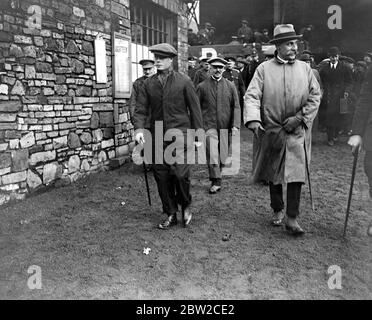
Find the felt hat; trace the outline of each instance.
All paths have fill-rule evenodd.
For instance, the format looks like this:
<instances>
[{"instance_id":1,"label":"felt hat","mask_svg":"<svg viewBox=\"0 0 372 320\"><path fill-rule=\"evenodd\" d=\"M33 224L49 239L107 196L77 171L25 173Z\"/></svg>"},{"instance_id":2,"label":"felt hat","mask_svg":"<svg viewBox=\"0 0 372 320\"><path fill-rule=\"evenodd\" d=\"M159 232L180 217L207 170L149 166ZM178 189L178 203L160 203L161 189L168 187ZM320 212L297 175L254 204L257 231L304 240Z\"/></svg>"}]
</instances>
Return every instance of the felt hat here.
<instances>
[{"instance_id":1,"label":"felt hat","mask_svg":"<svg viewBox=\"0 0 372 320\"><path fill-rule=\"evenodd\" d=\"M269 43L278 44L285 42L290 40L299 39L303 36L301 35L297 35L295 31L294 26L291 24L278 24L274 29L273 39L269 41Z\"/></svg>"}]
</instances>

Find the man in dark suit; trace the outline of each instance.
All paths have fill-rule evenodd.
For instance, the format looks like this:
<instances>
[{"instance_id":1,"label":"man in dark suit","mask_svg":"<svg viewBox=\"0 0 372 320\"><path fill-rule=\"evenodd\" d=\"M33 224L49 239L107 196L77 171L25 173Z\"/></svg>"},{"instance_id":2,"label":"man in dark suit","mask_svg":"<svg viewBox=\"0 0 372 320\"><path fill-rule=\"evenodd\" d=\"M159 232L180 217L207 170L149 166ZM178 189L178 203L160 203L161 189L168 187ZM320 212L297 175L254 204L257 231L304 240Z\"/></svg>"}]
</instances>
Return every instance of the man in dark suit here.
<instances>
[{"instance_id":1,"label":"man in dark suit","mask_svg":"<svg viewBox=\"0 0 372 320\"><path fill-rule=\"evenodd\" d=\"M360 94L360 98L355 110L352 127L352 135L349 139L348 143L352 148L353 152L361 150L362 145L366 152L364 162L364 166L365 172L368 178L369 186L369 194L372 201L372 69L369 69L364 80ZM372 221L368 228L368 235L372 236Z\"/></svg>"},{"instance_id":2,"label":"man in dark suit","mask_svg":"<svg viewBox=\"0 0 372 320\"><path fill-rule=\"evenodd\" d=\"M235 69L236 58L231 56L230 57L226 57L225 60L228 61L225 71L223 73L223 77L228 80L234 83L238 94L240 106L241 109L243 109L244 101L244 97L246 90L246 89L242 76L239 71Z\"/></svg>"},{"instance_id":3,"label":"man in dark suit","mask_svg":"<svg viewBox=\"0 0 372 320\"><path fill-rule=\"evenodd\" d=\"M241 114L238 96L234 84L226 79L223 78L222 73L228 61L217 57L209 60L211 67L211 76L206 80L197 86L197 93L200 101L203 117L204 130L206 131L206 146L209 174L209 178L211 182L211 186L209 190L209 194L215 194L221 190L221 179L222 181L221 167L225 164L229 149L229 138L228 133L236 134L240 127L240 118Z\"/></svg>"},{"instance_id":4,"label":"man in dark suit","mask_svg":"<svg viewBox=\"0 0 372 320\"><path fill-rule=\"evenodd\" d=\"M188 162L190 150L194 151L194 142L188 139L189 129L203 129L202 116L199 100L192 82L189 77L173 70L173 60L178 54L175 48L169 44L163 43L152 46L149 50L154 54L157 73L146 80L139 93L133 119L135 134L135 140L139 143L144 144L145 152L153 147L153 170L164 212L168 217L159 225L159 229L167 229L177 224L177 214L180 204L182 211L182 219L185 227L190 223L192 216L190 209L191 200L190 187L190 172L191 166ZM149 119L151 135L145 137L146 131L144 131L147 118Z\"/></svg>"},{"instance_id":5,"label":"man in dark suit","mask_svg":"<svg viewBox=\"0 0 372 320\"><path fill-rule=\"evenodd\" d=\"M320 69L320 75L324 88L323 102L322 107L326 108L325 115L325 124L327 128L327 135L328 145L333 146L337 138L339 130L342 128L344 119L340 111L340 98L348 98L353 86L351 71L344 63L339 60L340 52L336 46L329 49L328 55L330 60L324 67Z\"/></svg>"}]
</instances>

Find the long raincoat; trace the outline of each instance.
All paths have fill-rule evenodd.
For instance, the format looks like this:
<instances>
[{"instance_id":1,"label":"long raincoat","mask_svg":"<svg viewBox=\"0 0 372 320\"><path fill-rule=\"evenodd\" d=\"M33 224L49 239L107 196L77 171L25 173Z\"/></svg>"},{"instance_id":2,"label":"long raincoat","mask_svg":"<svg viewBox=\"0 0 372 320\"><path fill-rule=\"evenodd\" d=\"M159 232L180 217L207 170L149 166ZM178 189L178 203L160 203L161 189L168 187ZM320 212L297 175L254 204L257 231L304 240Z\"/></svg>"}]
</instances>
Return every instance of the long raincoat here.
<instances>
[{"instance_id":1,"label":"long raincoat","mask_svg":"<svg viewBox=\"0 0 372 320\"><path fill-rule=\"evenodd\" d=\"M259 121L265 129L259 136L259 145L256 157L256 163L253 173L253 182L264 180L277 184L306 181L306 156L310 162L311 144L311 133L312 123L317 113L321 97L320 87L310 67L304 62L296 60L291 63L285 63L275 58L258 65L244 98L244 122ZM300 116L303 123L291 133L287 133L283 128L283 124L286 119L296 115Z\"/></svg>"}]
</instances>

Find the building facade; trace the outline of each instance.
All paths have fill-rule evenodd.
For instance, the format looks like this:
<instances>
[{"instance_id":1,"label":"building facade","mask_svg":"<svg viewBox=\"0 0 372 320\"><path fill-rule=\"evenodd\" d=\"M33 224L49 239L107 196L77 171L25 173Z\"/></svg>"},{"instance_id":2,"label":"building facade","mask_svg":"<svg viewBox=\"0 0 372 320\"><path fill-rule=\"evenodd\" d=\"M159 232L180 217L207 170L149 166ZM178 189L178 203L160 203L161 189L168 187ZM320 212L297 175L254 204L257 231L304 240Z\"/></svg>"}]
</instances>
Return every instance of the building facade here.
<instances>
[{"instance_id":1,"label":"building facade","mask_svg":"<svg viewBox=\"0 0 372 320\"><path fill-rule=\"evenodd\" d=\"M128 102L132 81L142 75L137 61L149 56L148 47L159 42L172 43L180 52L176 66L181 73L187 70L187 28L186 5L177 0L1 0L0 5L0 205L12 199L22 199L30 192L49 185L61 185L68 184L90 173L109 168L110 163L120 163L129 154L132 143L133 128L128 113Z\"/></svg>"}]
</instances>

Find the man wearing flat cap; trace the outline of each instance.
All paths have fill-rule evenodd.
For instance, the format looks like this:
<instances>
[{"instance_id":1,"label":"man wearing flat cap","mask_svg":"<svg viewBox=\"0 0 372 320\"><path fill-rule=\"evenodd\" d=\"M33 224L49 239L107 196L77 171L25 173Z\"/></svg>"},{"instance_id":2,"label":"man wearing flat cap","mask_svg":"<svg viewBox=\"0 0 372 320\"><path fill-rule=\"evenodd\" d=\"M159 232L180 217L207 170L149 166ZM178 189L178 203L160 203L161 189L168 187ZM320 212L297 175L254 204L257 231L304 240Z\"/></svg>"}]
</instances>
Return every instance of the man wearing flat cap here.
<instances>
[{"instance_id":1,"label":"man wearing flat cap","mask_svg":"<svg viewBox=\"0 0 372 320\"><path fill-rule=\"evenodd\" d=\"M225 164L229 149L229 134L236 134L240 127L240 108L238 96L235 87L233 83L223 78L222 73L228 61L218 57L208 60L211 67L211 76L206 80L197 86L197 92L201 106L203 118L203 125L206 132L206 142L207 158L209 173L209 178L211 182L209 193L214 194L220 191L222 178L221 171L221 166Z\"/></svg>"},{"instance_id":2,"label":"man wearing flat cap","mask_svg":"<svg viewBox=\"0 0 372 320\"><path fill-rule=\"evenodd\" d=\"M209 78L210 74L209 72L210 70L210 66L208 62L208 60L211 58L205 57L200 57L199 62L200 60L200 68L196 71L194 76L193 79L192 79L195 86L195 87L200 83Z\"/></svg>"},{"instance_id":3,"label":"man wearing flat cap","mask_svg":"<svg viewBox=\"0 0 372 320\"><path fill-rule=\"evenodd\" d=\"M131 119L132 121L140 89L143 85L145 80L156 73L155 66L154 67L155 62L153 60L149 59L144 59L138 62L142 66L143 72L143 76L135 80L133 84L132 91L130 99L130 104L129 111ZM145 128L149 128L149 124L145 126Z\"/></svg>"},{"instance_id":4,"label":"man wearing flat cap","mask_svg":"<svg viewBox=\"0 0 372 320\"><path fill-rule=\"evenodd\" d=\"M345 118L341 112L340 107L341 107L340 102L342 98L347 99L351 92L353 83L352 82L352 76L351 71L340 59L340 51L338 47L331 47L328 52L329 60L325 66L320 69L320 74L324 89L324 93L321 108L324 108L325 112L325 125L327 129L327 142L329 146L333 146L338 139L339 132L345 124Z\"/></svg>"},{"instance_id":5,"label":"man wearing flat cap","mask_svg":"<svg viewBox=\"0 0 372 320\"><path fill-rule=\"evenodd\" d=\"M274 32L274 37L270 42L276 45L275 58L260 64L257 68L244 97L244 121L246 126L253 131L259 141L255 167L253 173L252 182L268 181L269 185L271 205L273 216L271 222L273 226L282 226L284 218L283 184L287 184L287 201L285 226L288 233L294 236L302 235L304 231L298 223L301 189L306 180L306 169L309 165L311 145L311 133L312 123L317 113L321 97L319 85L309 65L304 62L296 60L297 48L297 41L301 36L297 35L292 24L276 25Z\"/></svg>"},{"instance_id":6,"label":"man wearing flat cap","mask_svg":"<svg viewBox=\"0 0 372 320\"><path fill-rule=\"evenodd\" d=\"M164 213L168 216L158 227L162 229L167 229L177 224L177 213L181 208L183 227L189 225L192 217L190 209L191 200L190 187L190 166L188 162L190 150L194 151L194 141L190 141L187 134L188 129L201 129L203 125L199 100L192 81L186 76L173 70L173 60L178 54L175 48L169 44L163 43L148 48L154 55L157 74L145 80L144 85L141 89L138 97L133 119L136 141L144 145L146 154L146 142L152 151L153 159L153 170ZM144 130L148 114L150 119L150 134L146 137Z\"/></svg>"}]
</instances>

